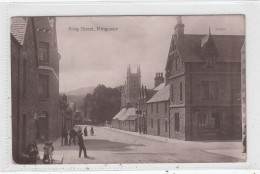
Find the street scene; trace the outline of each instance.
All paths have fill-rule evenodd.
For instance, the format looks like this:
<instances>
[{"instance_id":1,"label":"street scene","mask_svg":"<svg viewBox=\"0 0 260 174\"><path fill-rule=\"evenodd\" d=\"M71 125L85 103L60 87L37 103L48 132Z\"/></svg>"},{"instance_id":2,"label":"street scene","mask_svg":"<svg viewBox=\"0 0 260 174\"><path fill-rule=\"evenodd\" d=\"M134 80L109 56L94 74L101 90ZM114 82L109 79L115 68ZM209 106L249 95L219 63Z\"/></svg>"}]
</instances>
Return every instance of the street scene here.
<instances>
[{"instance_id":1,"label":"street scene","mask_svg":"<svg viewBox=\"0 0 260 174\"><path fill-rule=\"evenodd\" d=\"M12 108L12 154L14 164L112 164L135 163L215 163L246 162L246 117L245 20L243 15L215 15L210 16L95 16L73 17L11 17L11 74Z\"/></svg>"},{"instance_id":2,"label":"street scene","mask_svg":"<svg viewBox=\"0 0 260 174\"><path fill-rule=\"evenodd\" d=\"M61 139L55 140L55 153L60 161L63 156L63 163L68 164L107 164L130 163L191 163L196 162L200 163L234 162L241 162L245 160L245 154L241 153L242 147L240 141L213 141L191 142L186 142L158 137L154 137L145 135L134 132L119 131L115 129L107 127L95 127L95 132L94 136L85 136L84 139L87 151L88 158L78 158L78 146L70 145L72 146L60 146ZM37 148L42 149L42 145ZM86 125L82 126L83 129Z\"/></svg>"}]
</instances>

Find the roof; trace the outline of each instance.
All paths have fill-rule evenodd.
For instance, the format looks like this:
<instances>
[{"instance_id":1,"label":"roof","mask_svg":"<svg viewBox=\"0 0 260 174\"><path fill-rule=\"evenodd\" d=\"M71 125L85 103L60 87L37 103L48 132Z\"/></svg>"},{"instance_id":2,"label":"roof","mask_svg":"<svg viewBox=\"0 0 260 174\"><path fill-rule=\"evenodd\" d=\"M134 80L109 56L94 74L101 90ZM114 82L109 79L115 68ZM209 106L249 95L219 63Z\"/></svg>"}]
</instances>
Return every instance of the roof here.
<instances>
[{"instance_id":1,"label":"roof","mask_svg":"<svg viewBox=\"0 0 260 174\"><path fill-rule=\"evenodd\" d=\"M122 121L126 120L130 120L134 118L135 115L136 117L136 109L134 108L127 108L129 109L124 108L112 119L117 119Z\"/></svg>"},{"instance_id":2,"label":"roof","mask_svg":"<svg viewBox=\"0 0 260 174\"><path fill-rule=\"evenodd\" d=\"M161 83L161 84L154 88L153 90L158 91L164 87L165 85L165 83Z\"/></svg>"},{"instance_id":3,"label":"roof","mask_svg":"<svg viewBox=\"0 0 260 174\"><path fill-rule=\"evenodd\" d=\"M27 18L23 17L12 17L11 20L11 33L14 37L19 43L19 44L23 45L25 34L27 23Z\"/></svg>"},{"instance_id":4,"label":"roof","mask_svg":"<svg viewBox=\"0 0 260 174\"><path fill-rule=\"evenodd\" d=\"M124 121L125 120L130 116L136 115L136 109L134 108L129 108L125 111L127 112L123 112L125 113L119 118L119 120Z\"/></svg>"},{"instance_id":5,"label":"roof","mask_svg":"<svg viewBox=\"0 0 260 174\"><path fill-rule=\"evenodd\" d=\"M185 63L186 62L203 62L203 60L200 55L203 47L206 41L208 40L209 36L202 35L198 35L186 34L181 37L182 38L176 39L175 35L173 35L169 52L169 54L173 51L173 47L175 41L176 42L176 46L179 54ZM241 51L240 51L243 44L245 38L244 36L234 35L211 35L219 54L216 60L218 62L240 62L241 55Z\"/></svg>"},{"instance_id":6,"label":"roof","mask_svg":"<svg viewBox=\"0 0 260 174\"><path fill-rule=\"evenodd\" d=\"M148 101L147 102L147 103L151 103L156 102L165 101L169 100L169 85L164 86L162 89L161 89Z\"/></svg>"},{"instance_id":7,"label":"roof","mask_svg":"<svg viewBox=\"0 0 260 174\"><path fill-rule=\"evenodd\" d=\"M112 119L119 119L121 116L122 115L126 112L126 108L124 108L120 110L119 113Z\"/></svg>"}]
</instances>

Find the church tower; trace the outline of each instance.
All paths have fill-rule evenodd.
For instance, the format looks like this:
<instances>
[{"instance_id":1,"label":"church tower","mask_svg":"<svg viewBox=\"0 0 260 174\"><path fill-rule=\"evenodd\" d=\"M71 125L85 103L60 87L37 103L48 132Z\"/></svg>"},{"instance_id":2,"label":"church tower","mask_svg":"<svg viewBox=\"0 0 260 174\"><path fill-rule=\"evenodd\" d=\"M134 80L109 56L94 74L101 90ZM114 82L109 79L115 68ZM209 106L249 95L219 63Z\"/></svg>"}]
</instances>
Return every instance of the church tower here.
<instances>
[{"instance_id":1,"label":"church tower","mask_svg":"<svg viewBox=\"0 0 260 174\"><path fill-rule=\"evenodd\" d=\"M137 68L137 69L136 73L133 73L132 74L130 64L127 69L127 77L125 87L125 94L121 94L125 96L126 105L124 107L128 106L129 107L135 107L136 104L138 99L138 93L141 86L141 73L140 64Z\"/></svg>"}]
</instances>

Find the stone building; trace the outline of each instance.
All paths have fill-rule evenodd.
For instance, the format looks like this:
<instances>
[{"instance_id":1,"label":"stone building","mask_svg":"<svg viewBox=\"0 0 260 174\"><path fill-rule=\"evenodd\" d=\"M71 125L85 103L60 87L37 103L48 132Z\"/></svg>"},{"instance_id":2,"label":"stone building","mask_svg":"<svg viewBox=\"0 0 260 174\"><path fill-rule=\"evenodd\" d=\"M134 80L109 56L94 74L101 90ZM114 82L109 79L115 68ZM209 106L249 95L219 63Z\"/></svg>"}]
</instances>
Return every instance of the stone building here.
<instances>
[{"instance_id":1,"label":"stone building","mask_svg":"<svg viewBox=\"0 0 260 174\"><path fill-rule=\"evenodd\" d=\"M200 35L184 34L184 25L182 22L181 17L177 17L177 23L175 27L175 32L172 37L171 43L166 66L166 82L169 86L170 92L170 137L178 139L187 140L218 139L237 139L241 138L241 103L240 99L241 89L241 50L244 40L244 36L220 35L212 35L210 32L206 35Z\"/></svg>"},{"instance_id":2,"label":"stone building","mask_svg":"<svg viewBox=\"0 0 260 174\"><path fill-rule=\"evenodd\" d=\"M169 85L167 85L163 84L162 88L158 90L155 94L151 99L147 101L147 134L161 136L165 137L169 137L170 133L169 135Z\"/></svg>"},{"instance_id":3,"label":"stone building","mask_svg":"<svg viewBox=\"0 0 260 174\"><path fill-rule=\"evenodd\" d=\"M25 152L26 148L29 144L36 144L37 125L36 116L38 109L38 63L36 51L36 43L34 23L34 19L29 17L30 18L22 17L12 17L11 20L11 78L12 120L12 146L13 158L14 162L18 163L22 163L21 154Z\"/></svg>"},{"instance_id":4,"label":"stone building","mask_svg":"<svg viewBox=\"0 0 260 174\"><path fill-rule=\"evenodd\" d=\"M40 139L44 140L49 139L55 139L61 135L62 123L61 125L62 119L60 112L59 99L59 64L60 56L58 52L57 42L56 27L56 21L55 17L35 17L35 25L37 44L37 48L39 67L39 109L39 125Z\"/></svg>"}]
</instances>

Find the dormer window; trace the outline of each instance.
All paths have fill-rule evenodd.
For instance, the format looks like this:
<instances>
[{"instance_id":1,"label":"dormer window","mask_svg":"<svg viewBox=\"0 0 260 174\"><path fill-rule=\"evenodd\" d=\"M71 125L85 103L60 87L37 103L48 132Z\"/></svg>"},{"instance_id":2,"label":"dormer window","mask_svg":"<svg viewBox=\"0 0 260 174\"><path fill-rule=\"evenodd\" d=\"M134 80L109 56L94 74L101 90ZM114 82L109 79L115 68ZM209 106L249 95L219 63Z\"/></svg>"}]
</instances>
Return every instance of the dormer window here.
<instances>
[{"instance_id":1,"label":"dormer window","mask_svg":"<svg viewBox=\"0 0 260 174\"><path fill-rule=\"evenodd\" d=\"M210 56L209 54L209 56L205 58L206 68L213 68L214 66L214 57L212 53Z\"/></svg>"}]
</instances>

